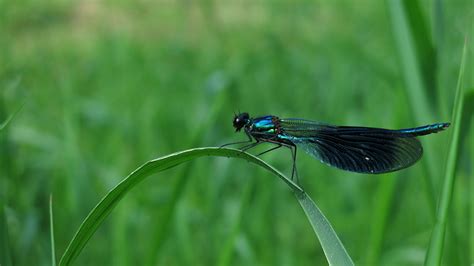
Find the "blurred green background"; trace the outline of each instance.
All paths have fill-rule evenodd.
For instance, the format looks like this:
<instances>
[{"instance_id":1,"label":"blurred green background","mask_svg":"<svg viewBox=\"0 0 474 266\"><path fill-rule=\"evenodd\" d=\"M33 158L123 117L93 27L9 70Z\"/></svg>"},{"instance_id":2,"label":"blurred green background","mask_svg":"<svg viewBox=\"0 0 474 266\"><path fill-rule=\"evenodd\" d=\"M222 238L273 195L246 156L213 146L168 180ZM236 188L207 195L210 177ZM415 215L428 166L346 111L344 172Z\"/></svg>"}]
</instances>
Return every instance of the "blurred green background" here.
<instances>
[{"instance_id":1,"label":"blurred green background","mask_svg":"<svg viewBox=\"0 0 474 266\"><path fill-rule=\"evenodd\" d=\"M104 195L134 169L148 160L188 148L214 146L245 139L244 134L233 134L232 121L234 112L246 111L253 115L273 114L282 117L300 117L334 124L400 128L450 121L464 38L472 33L473 2L469 0L443 1L419 1L419 8L434 49L426 51L432 64L423 66L435 75L425 82L429 114L421 112L412 97L403 58L403 39L397 38L393 8L395 1L109 1L0 1L0 123L22 108L0 133L1 165L1 265L46 265L51 263L48 205L50 194L53 198L56 254L59 258L87 213ZM204 158L148 178L125 197L96 233L78 258L77 265L321 265L328 263L302 210L287 187L268 173L244 161L221 158ZM356 264L397 265L419 265L423 263L434 220L450 136L449 131L421 138L426 154L418 164L403 171L377 176L348 173L324 165L300 151L298 165L301 183L329 219ZM451 266L472 264L473 233L472 168L472 155L464 148L461 152L451 208L443 261ZM290 153L285 149L263 156L265 160L288 175L291 169ZM465 88L474 86L472 71L467 71ZM472 136L466 146L474 150Z\"/></svg>"}]
</instances>

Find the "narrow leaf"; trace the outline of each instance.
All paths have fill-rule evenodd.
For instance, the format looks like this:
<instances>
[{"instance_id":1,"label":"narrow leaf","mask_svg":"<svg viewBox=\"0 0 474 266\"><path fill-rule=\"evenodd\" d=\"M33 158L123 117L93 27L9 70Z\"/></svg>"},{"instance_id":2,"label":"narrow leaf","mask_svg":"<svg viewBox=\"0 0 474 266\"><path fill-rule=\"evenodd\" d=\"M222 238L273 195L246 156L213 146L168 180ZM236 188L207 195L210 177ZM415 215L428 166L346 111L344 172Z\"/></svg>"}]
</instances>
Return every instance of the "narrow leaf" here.
<instances>
[{"instance_id":1,"label":"narrow leaf","mask_svg":"<svg viewBox=\"0 0 474 266\"><path fill-rule=\"evenodd\" d=\"M443 248L448 214L449 208L451 201L455 177L455 173L459 147L461 130L464 99L463 86L463 79L466 60L467 45L465 43L462 56L457 86L452 120L453 124L450 143L445 171L444 183L442 189L439 202L439 206L437 212L437 217L434 228L432 232L431 238L425 262L425 265L440 265L442 261Z\"/></svg>"},{"instance_id":2,"label":"narrow leaf","mask_svg":"<svg viewBox=\"0 0 474 266\"><path fill-rule=\"evenodd\" d=\"M329 265L354 265L353 261L348 254L342 243L339 239L334 230L329 222L311 198L304 192L299 191L295 191L295 194L299 202L307 216L310 222L313 229L318 237L324 252L329 263Z\"/></svg>"},{"instance_id":3,"label":"narrow leaf","mask_svg":"<svg viewBox=\"0 0 474 266\"><path fill-rule=\"evenodd\" d=\"M4 130L17 114L21 111L25 104L25 102L19 106L4 122L0 124L0 131Z\"/></svg>"},{"instance_id":4,"label":"narrow leaf","mask_svg":"<svg viewBox=\"0 0 474 266\"><path fill-rule=\"evenodd\" d=\"M427 27L421 15L421 11L419 7L418 1L392 0L388 0L388 10L391 18L394 37L400 60L399 59L400 66L405 82L406 91L411 108L413 112L414 119L417 124L422 124L434 122L433 113L430 107L428 95L435 95L427 88L426 80L432 80L435 73L434 67L430 72L423 67L435 65L429 60L435 60L430 57L434 56L434 52L424 53L426 49L432 51L433 47L430 41ZM425 191L430 205L430 212L434 217L435 209L434 182L433 177L437 171L438 166L430 155L434 153L432 146L425 146L424 170L428 173L423 176L426 187Z\"/></svg>"},{"instance_id":5,"label":"narrow leaf","mask_svg":"<svg viewBox=\"0 0 474 266\"><path fill-rule=\"evenodd\" d=\"M183 163L199 157L210 156L229 157L240 158L257 165L271 172L285 182L295 193L310 221L316 234L320 238L321 244L326 255L330 265L341 265L340 262L344 262L344 265L352 265L347 263L352 261L339 240L335 232L314 203L303 191L299 186L275 169L257 157L241 151L233 149L221 148L197 148L176 153L147 162L133 172L114 188L96 205L83 222L68 246L60 261L60 265L69 265L75 260L94 233L113 209L120 201L131 189L145 178L151 175L171 168Z\"/></svg>"},{"instance_id":6,"label":"narrow leaf","mask_svg":"<svg viewBox=\"0 0 474 266\"><path fill-rule=\"evenodd\" d=\"M52 266L56 266L55 244L54 235L54 225L53 214L52 199L52 195L50 195L49 206L50 230L51 246L51 250Z\"/></svg>"}]
</instances>

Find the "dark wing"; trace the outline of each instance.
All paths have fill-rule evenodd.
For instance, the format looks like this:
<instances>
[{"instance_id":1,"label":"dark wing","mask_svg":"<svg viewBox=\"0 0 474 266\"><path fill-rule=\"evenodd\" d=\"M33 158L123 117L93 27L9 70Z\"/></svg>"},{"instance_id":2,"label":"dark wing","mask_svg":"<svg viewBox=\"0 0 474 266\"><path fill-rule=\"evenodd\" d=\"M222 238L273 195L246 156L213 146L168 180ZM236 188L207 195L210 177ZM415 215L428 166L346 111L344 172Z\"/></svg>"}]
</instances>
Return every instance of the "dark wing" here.
<instances>
[{"instance_id":1,"label":"dark wing","mask_svg":"<svg viewBox=\"0 0 474 266\"><path fill-rule=\"evenodd\" d=\"M379 174L399 170L410 166L420 159L423 152L422 146L415 136L421 133L413 129L391 130L378 128L358 127L334 126L322 124L310 121L295 119L281 119L282 136L288 139L311 155L328 165L352 172Z\"/></svg>"}]
</instances>

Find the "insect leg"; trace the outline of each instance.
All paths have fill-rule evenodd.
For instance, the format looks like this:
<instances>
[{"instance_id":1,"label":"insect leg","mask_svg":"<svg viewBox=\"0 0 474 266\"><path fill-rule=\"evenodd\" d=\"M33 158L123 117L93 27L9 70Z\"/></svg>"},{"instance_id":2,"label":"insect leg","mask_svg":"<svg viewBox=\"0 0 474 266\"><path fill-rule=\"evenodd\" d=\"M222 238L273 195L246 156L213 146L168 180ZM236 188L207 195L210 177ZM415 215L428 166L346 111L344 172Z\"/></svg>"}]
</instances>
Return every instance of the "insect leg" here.
<instances>
[{"instance_id":1,"label":"insect leg","mask_svg":"<svg viewBox=\"0 0 474 266\"><path fill-rule=\"evenodd\" d=\"M242 141L230 143L225 144L220 146L219 148L220 148L233 145L248 143L253 143L253 140L250 134L246 131L245 130L246 136L247 134L248 140L246 141Z\"/></svg>"},{"instance_id":2,"label":"insect leg","mask_svg":"<svg viewBox=\"0 0 474 266\"><path fill-rule=\"evenodd\" d=\"M238 149L242 151L246 151L257 146L258 145L263 143L264 142L260 142L257 138L256 142L254 142L252 143L239 148Z\"/></svg>"},{"instance_id":3,"label":"insect leg","mask_svg":"<svg viewBox=\"0 0 474 266\"><path fill-rule=\"evenodd\" d=\"M296 174L296 182L299 186L299 178L298 176L296 164L297 148L296 146L291 146L290 149L292 152L293 164L292 175L291 179L293 180L293 179Z\"/></svg>"},{"instance_id":4,"label":"insect leg","mask_svg":"<svg viewBox=\"0 0 474 266\"><path fill-rule=\"evenodd\" d=\"M279 146L277 146L261 153L256 156L258 156L268 152L279 148L283 146L289 148L292 154L293 165L292 168L292 173L291 180L295 180L295 175L296 177L296 182L299 186L299 179L297 171L296 163L297 153L297 149L296 145L287 143L283 143L275 140L269 139L265 139L265 143L266 142L275 144Z\"/></svg>"},{"instance_id":5,"label":"insect leg","mask_svg":"<svg viewBox=\"0 0 474 266\"><path fill-rule=\"evenodd\" d=\"M283 145L281 144L276 144L278 145L274 147L260 153L255 156L260 156L271 151L281 148Z\"/></svg>"}]
</instances>

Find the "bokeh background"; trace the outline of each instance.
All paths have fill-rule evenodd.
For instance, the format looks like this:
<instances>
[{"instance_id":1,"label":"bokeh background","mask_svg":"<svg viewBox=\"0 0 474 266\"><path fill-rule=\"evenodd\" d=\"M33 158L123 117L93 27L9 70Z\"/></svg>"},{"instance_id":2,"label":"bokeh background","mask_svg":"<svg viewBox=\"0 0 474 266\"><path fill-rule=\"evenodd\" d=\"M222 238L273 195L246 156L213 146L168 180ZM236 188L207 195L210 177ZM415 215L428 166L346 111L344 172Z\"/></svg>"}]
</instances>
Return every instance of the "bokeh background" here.
<instances>
[{"instance_id":1,"label":"bokeh background","mask_svg":"<svg viewBox=\"0 0 474 266\"><path fill-rule=\"evenodd\" d=\"M443 1L418 1L421 14L434 48L427 52L433 76L424 82L428 90L428 114L420 112L413 96L403 55L404 40L395 32L399 26L392 10L398 1L126 1L72 1L62 0L42 1L0 1L0 123L18 112L0 133L1 163L1 260L7 265L46 265L51 263L48 203L51 194L53 198L56 257L60 257L81 222L100 199L129 173L148 160L186 149L203 146L214 146L245 139L244 134L235 134L232 125L233 112L246 111L253 115L273 114L282 117L300 117L334 124L402 128L450 120L464 39L472 33L473 3L469 0ZM303 212L289 189L270 174L244 161L211 157L197 160L148 178L124 198L92 238L77 260L78 265L326 265L323 252ZM423 263L433 224L443 176L450 130L421 138L426 154L418 164L403 171L377 176L350 173L330 168L300 151L298 165L301 183L330 221L355 262L368 265L419 265ZM472 158L464 148L460 154L443 260L448 265L467 265L473 262L473 193ZM291 169L290 153L285 149L263 156L265 160L288 175ZM472 71L467 71L465 87L474 86ZM473 150L472 136L465 146Z\"/></svg>"}]
</instances>

